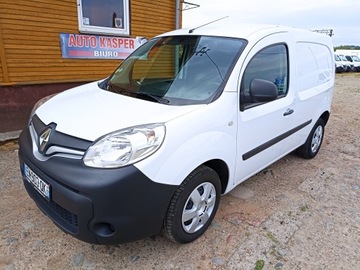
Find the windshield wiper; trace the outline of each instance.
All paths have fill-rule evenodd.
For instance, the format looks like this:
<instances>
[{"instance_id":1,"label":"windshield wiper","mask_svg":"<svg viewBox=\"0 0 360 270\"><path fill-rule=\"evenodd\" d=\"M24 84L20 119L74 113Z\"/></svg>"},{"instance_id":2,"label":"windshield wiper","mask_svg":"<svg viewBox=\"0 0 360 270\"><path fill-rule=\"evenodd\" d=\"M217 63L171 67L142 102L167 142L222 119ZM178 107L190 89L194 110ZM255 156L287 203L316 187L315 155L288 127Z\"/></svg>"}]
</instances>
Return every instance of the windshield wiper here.
<instances>
[{"instance_id":1,"label":"windshield wiper","mask_svg":"<svg viewBox=\"0 0 360 270\"><path fill-rule=\"evenodd\" d=\"M138 92L121 87L117 85L113 84L109 82L108 85L108 90L115 92L119 94L124 94L133 97L140 97L138 98L145 97L151 101L155 101L162 104L167 104L171 102L167 99L145 92L138 91Z\"/></svg>"},{"instance_id":2,"label":"windshield wiper","mask_svg":"<svg viewBox=\"0 0 360 270\"><path fill-rule=\"evenodd\" d=\"M108 85L108 90L112 91L119 94L126 94L135 95L138 93L133 91L132 91L114 84L113 84L109 82Z\"/></svg>"},{"instance_id":3,"label":"windshield wiper","mask_svg":"<svg viewBox=\"0 0 360 270\"><path fill-rule=\"evenodd\" d=\"M154 95L146 92L137 92L136 94L138 95L147 97L152 99L153 100L154 100L162 104L168 104L170 101L167 99L163 98L159 96Z\"/></svg>"}]
</instances>

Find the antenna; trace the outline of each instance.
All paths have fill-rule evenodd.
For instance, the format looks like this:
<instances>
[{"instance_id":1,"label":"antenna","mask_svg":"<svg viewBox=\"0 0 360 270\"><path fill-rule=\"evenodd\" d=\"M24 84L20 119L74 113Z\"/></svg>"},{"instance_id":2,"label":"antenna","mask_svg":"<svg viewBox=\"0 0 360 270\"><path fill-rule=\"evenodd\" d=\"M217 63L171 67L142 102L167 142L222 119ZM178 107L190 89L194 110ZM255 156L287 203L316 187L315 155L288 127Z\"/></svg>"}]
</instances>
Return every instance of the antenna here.
<instances>
[{"instance_id":1,"label":"antenna","mask_svg":"<svg viewBox=\"0 0 360 270\"><path fill-rule=\"evenodd\" d=\"M212 21L202 25L189 30L189 33L193 33L195 30L205 26L216 22L224 19L230 16L226 16L221 18L220 18L216 20Z\"/></svg>"}]
</instances>

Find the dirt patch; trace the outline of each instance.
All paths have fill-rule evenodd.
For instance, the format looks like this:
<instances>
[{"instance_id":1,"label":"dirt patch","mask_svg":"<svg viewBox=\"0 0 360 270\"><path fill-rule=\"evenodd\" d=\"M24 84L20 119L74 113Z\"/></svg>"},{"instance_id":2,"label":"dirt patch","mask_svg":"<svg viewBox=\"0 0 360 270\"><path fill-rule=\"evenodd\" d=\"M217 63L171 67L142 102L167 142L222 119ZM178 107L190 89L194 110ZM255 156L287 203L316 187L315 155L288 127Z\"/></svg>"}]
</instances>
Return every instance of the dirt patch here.
<instances>
[{"instance_id":1,"label":"dirt patch","mask_svg":"<svg viewBox=\"0 0 360 270\"><path fill-rule=\"evenodd\" d=\"M327 126L324 142L318 156L312 160L304 160L293 154L288 155L242 184L230 193L222 197L220 207L214 221L205 235L193 243L185 245L175 245L160 235L155 240L147 239L128 244L116 246L98 246L81 242L62 232L39 210L23 188L17 158L17 142L13 141L0 145L0 269L196 269L255 269L308 269L359 269L360 257L360 74L336 74L336 86L330 120Z\"/></svg>"},{"instance_id":2,"label":"dirt patch","mask_svg":"<svg viewBox=\"0 0 360 270\"><path fill-rule=\"evenodd\" d=\"M12 151L18 149L18 140L8 140L10 141L0 142L0 151Z\"/></svg>"}]
</instances>

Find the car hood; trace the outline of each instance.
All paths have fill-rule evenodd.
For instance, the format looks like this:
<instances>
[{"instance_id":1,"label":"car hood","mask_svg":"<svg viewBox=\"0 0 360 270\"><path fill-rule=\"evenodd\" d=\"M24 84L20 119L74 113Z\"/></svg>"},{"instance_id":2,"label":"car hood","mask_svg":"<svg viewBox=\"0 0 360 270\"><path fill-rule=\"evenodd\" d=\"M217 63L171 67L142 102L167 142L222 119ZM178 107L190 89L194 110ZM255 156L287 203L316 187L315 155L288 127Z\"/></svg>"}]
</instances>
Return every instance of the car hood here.
<instances>
[{"instance_id":1,"label":"car hood","mask_svg":"<svg viewBox=\"0 0 360 270\"><path fill-rule=\"evenodd\" d=\"M68 90L57 95L46 102L35 111L39 118L47 125L55 122L57 131L76 137L88 140L93 141L106 134L125 128L144 124L157 123L165 123L173 119L193 111L206 105L197 105L175 106L156 103L109 92L99 88L96 82Z\"/></svg>"}]
</instances>

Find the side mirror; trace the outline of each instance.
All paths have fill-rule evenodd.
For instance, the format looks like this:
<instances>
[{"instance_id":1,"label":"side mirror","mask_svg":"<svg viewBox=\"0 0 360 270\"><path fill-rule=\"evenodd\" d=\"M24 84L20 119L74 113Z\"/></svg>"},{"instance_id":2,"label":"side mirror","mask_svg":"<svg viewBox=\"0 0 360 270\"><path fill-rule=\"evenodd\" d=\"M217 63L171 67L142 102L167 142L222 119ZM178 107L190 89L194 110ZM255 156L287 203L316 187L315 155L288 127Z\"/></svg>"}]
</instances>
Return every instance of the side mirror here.
<instances>
[{"instance_id":1,"label":"side mirror","mask_svg":"<svg viewBox=\"0 0 360 270\"><path fill-rule=\"evenodd\" d=\"M253 101L256 102L268 102L277 99L278 95L278 90L276 85L272 82L267 80L259 79L253 79L250 84L250 95Z\"/></svg>"}]
</instances>

